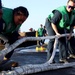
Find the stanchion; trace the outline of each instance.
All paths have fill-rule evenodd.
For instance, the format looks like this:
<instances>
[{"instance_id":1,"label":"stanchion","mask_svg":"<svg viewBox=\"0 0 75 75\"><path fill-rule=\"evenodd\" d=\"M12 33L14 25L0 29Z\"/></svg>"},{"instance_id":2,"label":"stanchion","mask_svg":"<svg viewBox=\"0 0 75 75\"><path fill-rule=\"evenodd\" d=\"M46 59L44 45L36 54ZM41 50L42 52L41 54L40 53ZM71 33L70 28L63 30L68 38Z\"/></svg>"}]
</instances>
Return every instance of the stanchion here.
<instances>
[{"instance_id":1,"label":"stanchion","mask_svg":"<svg viewBox=\"0 0 75 75\"><path fill-rule=\"evenodd\" d=\"M38 31L36 31L36 37L38 37ZM39 46L39 40L37 40L37 46Z\"/></svg>"},{"instance_id":2,"label":"stanchion","mask_svg":"<svg viewBox=\"0 0 75 75\"><path fill-rule=\"evenodd\" d=\"M39 40L37 40L36 52L43 52L47 49L43 46L40 46L39 44ZM36 37L38 37L38 31L36 31Z\"/></svg>"}]
</instances>

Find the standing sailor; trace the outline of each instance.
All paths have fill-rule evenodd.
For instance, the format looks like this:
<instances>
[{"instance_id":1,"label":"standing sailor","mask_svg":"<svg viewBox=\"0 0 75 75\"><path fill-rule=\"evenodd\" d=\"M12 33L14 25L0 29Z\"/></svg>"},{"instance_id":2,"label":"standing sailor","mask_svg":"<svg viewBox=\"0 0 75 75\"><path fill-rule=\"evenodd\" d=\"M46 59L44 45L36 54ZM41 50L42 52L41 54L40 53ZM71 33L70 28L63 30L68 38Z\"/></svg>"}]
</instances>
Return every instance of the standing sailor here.
<instances>
[{"instance_id":1,"label":"standing sailor","mask_svg":"<svg viewBox=\"0 0 75 75\"><path fill-rule=\"evenodd\" d=\"M48 33L49 36L57 35L61 36L61 34L65 34L65 32L68 33L72 33L73 26L75 25L75 10L74 12L75 4L75 0L68 0L68 1L66 6L62 6L52 11L52 12L48 17L46 20L45 26L46 26ZM66 48L66 41L65 37L61 37L63 38L59 38L59 61L64 63L69 61L67 61L68 54L68 50ZM48 51L47 56L47 60L49 60L53 51L53 47L55 39L50 39L49 43L48 44L48 49L47 47ZM75 57L74 55L71 56ZM69 39L68 37L67 40Z\"/></svg>"}]
</instances>

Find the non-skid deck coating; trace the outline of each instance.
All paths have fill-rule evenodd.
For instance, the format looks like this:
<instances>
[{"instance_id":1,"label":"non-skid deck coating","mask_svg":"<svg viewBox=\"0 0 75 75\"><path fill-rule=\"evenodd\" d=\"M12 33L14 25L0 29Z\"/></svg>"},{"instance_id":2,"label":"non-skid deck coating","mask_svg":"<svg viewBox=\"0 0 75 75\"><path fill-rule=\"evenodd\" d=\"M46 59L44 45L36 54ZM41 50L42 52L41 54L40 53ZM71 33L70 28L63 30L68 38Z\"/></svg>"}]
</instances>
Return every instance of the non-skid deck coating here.
<instances>
[{"instance_id":1,"label":"non-skid deck coating","mask_svg":"<svg viewBox=\"0 0 75 75\"><path fill-rule=\"evenodd\" d=\"M41 52L43 53L39 52L25 52L21 53L14 53L12 57L10 58L12 59L19 62L19 65L32 64L41 64L46 62L46 52Z\"/></svg>"},{"instance_id":2,"label":"non-skid deck coating","mask_svg":"<svg viewBox=\"0 0 75 75\"><path fill-rule=\"evenodd\" d=\"M31 64L34 64L32 65L37 64L42 64L46 62L47 60L46 61L47 55L47 51L45 52L36 52L35 47L36 46L32 46L32 47L23 48L17 49L15 50L13 56L12 54L11 60L13 60L19 63L20 66ZM59 74L64 75L75 75L75 67L74 66L72 67L62 69L52 70L42 72L31 74L28 75L61 75ZM58 63L59 55L57 51L55 58L55 62ZM75 61L74 59L71 61Z\"/></svg>"},{"instance_id":3,"label":"non-skid deck coating","mask_svg":"<svg viewBox=\"0 0 75 75\"><path fill-rule=\"evenodd\" d=\"M47 58L47 52L36 52L35 49L32 48L32 49L27 49L27 50L25 49L26 51L24 51L24 49L20 51L18 51L17 52L15 51L15 53L13 54L13 56L11 57L11 59L17 61L19 63L19 65L26 65L26 64L42 64L42 63L45 63L47 61L46 58ZM36 74L34 73L34 74L29 74L29 75L60 75L61 74L61 75L75 75L75 67L71 67L72 68L58 69L58 70L49 70L49 71L39 72L39 73L36 73ZM58 63L58 54L56 54L55 60ZM73 61L75 60L73 59ZM29 51L28 51L29 50Z\"/></svg>"}]
</instances>

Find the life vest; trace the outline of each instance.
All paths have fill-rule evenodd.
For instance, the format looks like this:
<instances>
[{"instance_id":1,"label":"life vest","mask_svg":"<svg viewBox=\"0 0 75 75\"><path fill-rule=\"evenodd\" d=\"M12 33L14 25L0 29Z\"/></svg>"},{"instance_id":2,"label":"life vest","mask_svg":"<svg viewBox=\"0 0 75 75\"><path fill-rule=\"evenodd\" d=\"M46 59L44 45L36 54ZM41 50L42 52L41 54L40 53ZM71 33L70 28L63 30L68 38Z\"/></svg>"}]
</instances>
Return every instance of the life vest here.
<instances>
[{"instance_id":1,"label":"life vest","mask_svg":"<svg viewBox=\"0 0 75 75\"><path fill-rule=\"evenodd\" d=\"M38 31L38 36L43 36L43 28L39 28Z\"/></svg>"},{"instance_id":2,"label":"life vest","mask_svg":"<svg viewBox=\"0 0 75 75\"><path fill-rule=\"evenodd\" d=\"M73 21L75 18L75 10L72 11L70 19L68 13L66 10L66 6L61 6L63 7L60 7L54 10L58 10L62 15L62 17L58 25L56 26L59 28L63 28L70 29L71 24L72 26ZM50 21L51 19L52 18L54 14L53 13L49 15L48 18Z\"/></svg>"},{"instance_id":3,"label":"life vest","mask_svg":"<svg viewBox=\"0 0 75 75\"><path fill-rule=\"evenodd\" d=\"M5 22L5 26L3 32L1 33L6 34L11 34L16 31L18 31L21 25L18 25L16 26L13 21L13 10L12 9L3 7L2 9L3 13L3 16L2 17Z\"/></svg>"}]
</instances>

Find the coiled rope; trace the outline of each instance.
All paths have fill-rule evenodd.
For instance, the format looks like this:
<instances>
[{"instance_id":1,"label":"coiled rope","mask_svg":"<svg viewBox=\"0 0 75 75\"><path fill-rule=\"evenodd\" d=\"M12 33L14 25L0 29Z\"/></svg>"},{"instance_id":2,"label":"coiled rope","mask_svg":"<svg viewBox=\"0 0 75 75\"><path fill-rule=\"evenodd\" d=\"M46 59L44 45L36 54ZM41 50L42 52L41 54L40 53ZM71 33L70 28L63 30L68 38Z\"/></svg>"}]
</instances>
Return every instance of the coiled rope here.
<instances>
[{"instance_id":1,"label":"coiled rope","mask_svg":"<svg viewBox=\"0 0 75 75\"><path fill-rule=\"evenodd\" d=\"M3 49L0 53L0 57L3 56L4 56L11 51L17 47L17 46L26 41L29 40L33 41L34 39L34 41L37 40L47 39L51 39L55 38L55 43L53 52L51 57L50 60L45 63L41 64L37 64L33 65L32 64L28 65L26 65L14 68L12 71L4 71L0 73L0 75L22 75L34 73L41 72L45 71L58 69L63 68L75 66L75 62L68 63L62 64L63 63L50 64L53 60L55 55L56 50L55 52L56 48L56 47L58 40L59 37L55 35L56 36L39 37L26 37L22 38L19 40L18 40L7 48ZM62 34L60 37L68 36L70 34ZM72 34L73 37L75 34Z\"/></svg>"}]
</instances>

